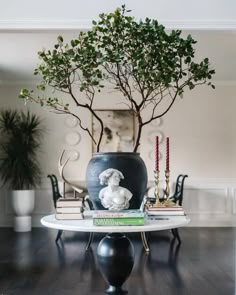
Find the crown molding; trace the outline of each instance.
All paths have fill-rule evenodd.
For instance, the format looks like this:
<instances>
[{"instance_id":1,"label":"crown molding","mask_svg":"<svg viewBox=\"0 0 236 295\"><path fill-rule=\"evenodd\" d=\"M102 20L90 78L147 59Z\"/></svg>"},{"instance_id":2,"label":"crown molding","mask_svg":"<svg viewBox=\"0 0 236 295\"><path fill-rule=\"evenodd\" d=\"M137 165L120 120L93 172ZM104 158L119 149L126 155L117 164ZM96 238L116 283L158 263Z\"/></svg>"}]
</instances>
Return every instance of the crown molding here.
<instances>
[{"instance_id":1,"label":"crown molding","mask_svg":"<svg viewBox=\"0 0 236 295\"><path fill-rule=\"evenodd\" d=\"M0 20L0 32L21 32L48 31L87 30L91 28L92 24L92 20L59 20L61 21L53 20L19 20L15 21L7 20ZM236 20L162 20L158 20L168 29L173 29L198 30L236 30Z\"/></svg>"},{"instance_id":2,"label":"crown molding","mask_svg":"<svg viewBox=\"0 0 236 295\"><path fill-rule=\"evenodd\" d=\"M5 32L26 32L43 31L41 32L50 31L60 31L83 30L87 30L91 28L92 21L88 20L79 21L77 20L62 20L58 21L52 20L19 20L17 21L0 21L0 31Z\"/></svg>"},{"instance_id":3,"label":"crown molding","mask_svg":"<svg viewBox=\"0 0 236 295\"><path fill-rule=\"evenodd\" d=\"M165 26L168 29L172 29L176 28L190 30L236 30L236 21L234 20L185 20L167 20L162 22Z\"/></svg>"}]
</instances>

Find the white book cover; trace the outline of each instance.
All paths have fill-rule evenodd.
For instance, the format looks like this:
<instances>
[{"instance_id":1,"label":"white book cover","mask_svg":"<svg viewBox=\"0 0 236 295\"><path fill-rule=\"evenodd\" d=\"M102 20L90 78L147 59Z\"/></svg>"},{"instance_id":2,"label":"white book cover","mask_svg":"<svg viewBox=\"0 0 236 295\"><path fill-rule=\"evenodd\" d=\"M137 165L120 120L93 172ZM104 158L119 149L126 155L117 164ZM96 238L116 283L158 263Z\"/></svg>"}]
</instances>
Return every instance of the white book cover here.
<instances>
[{"instance_id":1,"label":"white book cover","mask_svg":"<svg viewBox=\"0 0 236 295\"><path fill-rule=\"evenodd\" d=\"M83 214L81 213L57 213L55 216L56 219L61 220L70 220L83 219Z\"/></svg>"},{"instance_id":2,"label":"white book cover","mask_svg":"<svg viewBox=\"0 0 236 295\"><path fill-rule=\"evenodd\" d=\"M174 206L172 207L148 207L147 210L150 211L183 211L183 207L179 206Z\"/></svg>"},{"instance_id":3,"label":"white book cover","mask_svg":"<svg viewBox=\"0 0 236 295\"><path fill-rule=\"evenodd\" d=\"M56 207L56 212L59 213L80 213L82 211L82 207L58 207L57 209Z\"/></svg>"},{"instance_id":4,"label":"white book cover","mask_svg":"<svg viewBox=\"0 0 236 295\"><path fill-rule=\"evenodd\" d=\"M153 215L157 215L161 216L159 215L164 216L162 215L169 216L184 216L185 214L185 212L183 211L177 211L179 210L173 211L175 210L171 211L162 211L158 210L160 211L147 211L147 213L149 216Z\"/></svg>"},{"instance_id":5,"label":"white book cover","mask_svg":"<svg viewBox=\"0 0 236 295\"><path fill-rule=\"evenodd\" d=\"M59 198L56 203L56 207L78 207L83 205L83 203L81 199L69 198Z\"/></svg>"}]
</instances>

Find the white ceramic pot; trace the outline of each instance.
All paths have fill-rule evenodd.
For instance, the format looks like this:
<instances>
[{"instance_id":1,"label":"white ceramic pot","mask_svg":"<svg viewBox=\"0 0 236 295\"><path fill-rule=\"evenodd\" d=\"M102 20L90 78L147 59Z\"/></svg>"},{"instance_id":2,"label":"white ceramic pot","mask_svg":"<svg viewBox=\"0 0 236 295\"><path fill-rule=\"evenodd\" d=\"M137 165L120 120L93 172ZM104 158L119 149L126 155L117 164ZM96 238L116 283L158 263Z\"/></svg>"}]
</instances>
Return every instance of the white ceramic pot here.
<instances>
[{"instance_id":1,"label":"white ceramic pot","mask_svg":"<svg viewBox=\"0 0 236 295\"><path fill-rule=\"evenodd\" d=\"M32 225L31 216L34 209L35 201L35 191L33 190L13 190L12 193L12 204L15 215L14 220L14 230L17 232L26 232L31 231Z\"/></svg>"}]
</instances>

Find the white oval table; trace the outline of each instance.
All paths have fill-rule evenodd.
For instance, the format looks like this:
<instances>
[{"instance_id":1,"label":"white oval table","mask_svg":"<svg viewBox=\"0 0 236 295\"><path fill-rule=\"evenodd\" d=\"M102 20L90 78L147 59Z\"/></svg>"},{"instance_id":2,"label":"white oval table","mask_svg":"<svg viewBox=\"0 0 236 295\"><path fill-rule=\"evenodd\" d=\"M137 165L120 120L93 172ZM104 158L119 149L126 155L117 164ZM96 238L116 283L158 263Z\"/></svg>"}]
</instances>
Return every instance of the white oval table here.
<instances>
[{"instance_id":1,"label":"white oval table","mask_svg":"<svg viewBox=\"0 0 236 295\"><path fill-rule=\"evenodd\" d=\"M85 232L98 232L102 233L119 232L127 233L128 232L144 232L157 231L176 228L182 227L188 224L191 220L186 216L176 216L156 217L152 216L152 217L145 220L145 225L141 226L97 226L93 225L93 219L89 216L85 216L85 219L79 220L57 220L54 215L49 215L42 218L41 221L42 225L51 228L62 230L74 231Z\"/></svg>"},{"instance_id":2,"label":"white oval table","mask_svg":"<svg viewBox=\"0 0 236 295\"><path fill-rule=\"evenodd\" d=\"M106 294L126 294L127 292L122 289L122 285L131 273L134 262L134 251L132 243L125 235L120 233L140 232L141 234L146 252L149 252L149 247L145 237L145 232L157 231L171 229L175 237L180 241L177 229L186 225L191 221L187 216L173 216L155 217L153 216L145 219L145 224L142 226L95 226L91 217L88 212L88 216L81 220L57 220L54 215L49 215L42 218L41 222L44 226L55 229L73 231L94 233L92 232L108 233L106 237L102 239L98 246L97 253L98 262L102 273L105 279L109 284L109 288L106 290Z\"/></svg>"}]
</instances>

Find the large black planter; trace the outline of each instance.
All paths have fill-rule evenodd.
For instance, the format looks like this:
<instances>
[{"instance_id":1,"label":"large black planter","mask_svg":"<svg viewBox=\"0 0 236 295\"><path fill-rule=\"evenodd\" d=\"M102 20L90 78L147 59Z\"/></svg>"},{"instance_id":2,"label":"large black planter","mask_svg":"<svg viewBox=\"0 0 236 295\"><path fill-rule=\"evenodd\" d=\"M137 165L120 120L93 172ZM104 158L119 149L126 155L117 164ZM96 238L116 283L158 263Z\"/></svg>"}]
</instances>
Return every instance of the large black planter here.
<instances>
[{"instance_id":1,"label":"large black planter","mask_svg":"<svg viewBox=\"0 0 236 295\"><path fill-rule=\"evenodd\" d=\"M133 194L133 196L130 201L130 209L138 209L140 206L144 196L146 190L147 184L147 170L144 162L138 153L127 152L106 152L104 153L94 153L92 158L89 163L87 167L86 176L87 188L90 196L94 205L95 209L104 209L98 197L100 190L106 185L101 185L99 179L99 174L105 170L109 168L113 168L118 170L122 172L124 176L119 185L126 188Z\"/></svg>"},{"instance_id":2,"label":"large black planter","mask_svg":"<svg viewBox=\"0 0 236 295\"><path fill-rule=\"evenodd\" d=\"M108 283L110 287L106 290L106 294L126 294L128 291L122 290L122 285L126 280L129 276L132 270L134 262L134 249L132 244L128 238L124 234L120 233L110 233L103 238L100 242L98 246L97 253L98 263L102 274L105 279Z\"/></svg>"}]
</instances>

